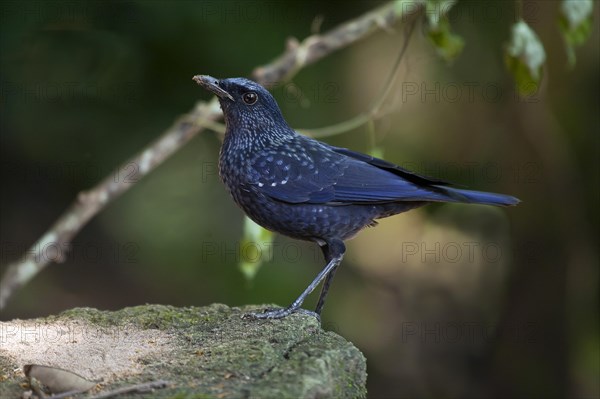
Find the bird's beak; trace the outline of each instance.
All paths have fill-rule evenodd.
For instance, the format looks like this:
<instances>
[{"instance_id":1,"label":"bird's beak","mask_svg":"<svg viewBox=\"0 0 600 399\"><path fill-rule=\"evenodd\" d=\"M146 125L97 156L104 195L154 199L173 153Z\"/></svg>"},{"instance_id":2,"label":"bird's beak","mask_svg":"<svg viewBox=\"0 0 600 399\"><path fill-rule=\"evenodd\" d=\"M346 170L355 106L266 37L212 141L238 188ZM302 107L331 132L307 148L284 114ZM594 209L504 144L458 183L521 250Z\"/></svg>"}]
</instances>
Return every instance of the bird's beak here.
<instances>
[{"instance_id":1,"label":"bird's beak","mask_svg":"<svg viewBox=\"0 0 600 399\"><path fill-rule=\"evenodd\" d=\"M233 97L226 91L220 87L218 79L212 77L207 75L197 75L192 78L197 84L206 89L210 91L222 99L227 98L233 101L235 101Z\"/></svg>"}]
</instances>

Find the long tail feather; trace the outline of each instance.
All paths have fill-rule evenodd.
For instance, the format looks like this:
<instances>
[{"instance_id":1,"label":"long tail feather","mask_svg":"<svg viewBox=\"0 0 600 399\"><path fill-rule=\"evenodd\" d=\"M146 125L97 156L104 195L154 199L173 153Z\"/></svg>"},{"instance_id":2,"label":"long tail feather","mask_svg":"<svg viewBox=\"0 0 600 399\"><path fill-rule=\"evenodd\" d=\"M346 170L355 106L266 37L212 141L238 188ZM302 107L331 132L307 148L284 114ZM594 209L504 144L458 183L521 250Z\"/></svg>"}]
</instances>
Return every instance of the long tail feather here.
<instances>
[{"instance_id":1,"label":"long tail feather","mask_svg":"<svg viewBox=\"0 0 600 399\"><path fill-rule=\"evenodd\" d=\"M457 202L473 203L498 206L510 206L518 204L521 201L513 196L507 195L487 192L459 189L443 186L442 189L447 192L452 199Z\"/></svg>"}]
</instances>

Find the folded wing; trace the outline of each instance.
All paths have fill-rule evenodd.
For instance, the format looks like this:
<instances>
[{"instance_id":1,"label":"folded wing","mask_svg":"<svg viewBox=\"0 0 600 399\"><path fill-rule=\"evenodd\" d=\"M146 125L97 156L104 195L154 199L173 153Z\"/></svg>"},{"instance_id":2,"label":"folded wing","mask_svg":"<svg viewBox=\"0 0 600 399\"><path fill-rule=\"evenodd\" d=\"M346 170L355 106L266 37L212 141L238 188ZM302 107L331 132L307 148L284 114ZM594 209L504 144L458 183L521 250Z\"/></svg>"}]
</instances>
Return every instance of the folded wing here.
<instances>
[{"instance_id":1,"label":"folded wing","mask_svg":"<svg viewBox=\"0 0 600 399\"><path fill-rule=\"evenodd\" d=\"M386 161L343 148L329 146L312 140L310 145L302 147L302 153L288 153L284 151L257 158L252 161L252 166L256 179L254 183L260 192L277 200L290 203L327 204L331 205L370 204L409 201L461 202L470 202L497 205L512 205L518 202L514 197L497 194L463 190L449 187L447 182L419 175Z\"/></svg>"}]
</instances>

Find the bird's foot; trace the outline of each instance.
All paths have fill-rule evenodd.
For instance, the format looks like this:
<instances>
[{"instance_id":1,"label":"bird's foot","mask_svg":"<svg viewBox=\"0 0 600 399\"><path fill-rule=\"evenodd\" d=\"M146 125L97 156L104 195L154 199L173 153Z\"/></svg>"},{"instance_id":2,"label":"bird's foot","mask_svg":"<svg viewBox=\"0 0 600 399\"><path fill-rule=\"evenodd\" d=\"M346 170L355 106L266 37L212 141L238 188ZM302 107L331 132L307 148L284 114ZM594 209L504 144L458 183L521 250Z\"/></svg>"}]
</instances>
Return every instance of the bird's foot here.
<instances>
[{"instance_id":1,"label":"bird's foot","mask_svg":"<svg viewBox=\"0 0 600 399\"><path fill-rule=\"evenodd\" d=\"M320 323L320 315L315 312L304 309L303 308L290 306L286 308L272 309L268 309L263 312L252 312L244 314L242 318L247 320L268 319L278 319L286 317L294 313L300 313L312 316L316 318Z\"/></svg>"}]
</instances>

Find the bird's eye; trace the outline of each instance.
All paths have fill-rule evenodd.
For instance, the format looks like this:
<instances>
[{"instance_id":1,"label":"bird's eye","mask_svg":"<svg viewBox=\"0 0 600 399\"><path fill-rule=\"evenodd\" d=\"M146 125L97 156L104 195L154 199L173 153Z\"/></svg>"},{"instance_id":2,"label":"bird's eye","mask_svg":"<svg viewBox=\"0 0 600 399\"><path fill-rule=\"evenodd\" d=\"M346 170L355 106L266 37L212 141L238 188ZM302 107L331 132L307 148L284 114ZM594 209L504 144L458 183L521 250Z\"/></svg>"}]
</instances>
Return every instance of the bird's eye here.
<instances>
[{"instance_id":1,"label":"bird's eye","mask_svg":"<svg viewBox=\"0 0 600 399\"><path fill-rule=\"evenodd\" d=\"M247 92L243 94L242 98L245 104L252 105L258 100L258 96L257 93L253 92Z\"/></svg>"}]
</instances>

